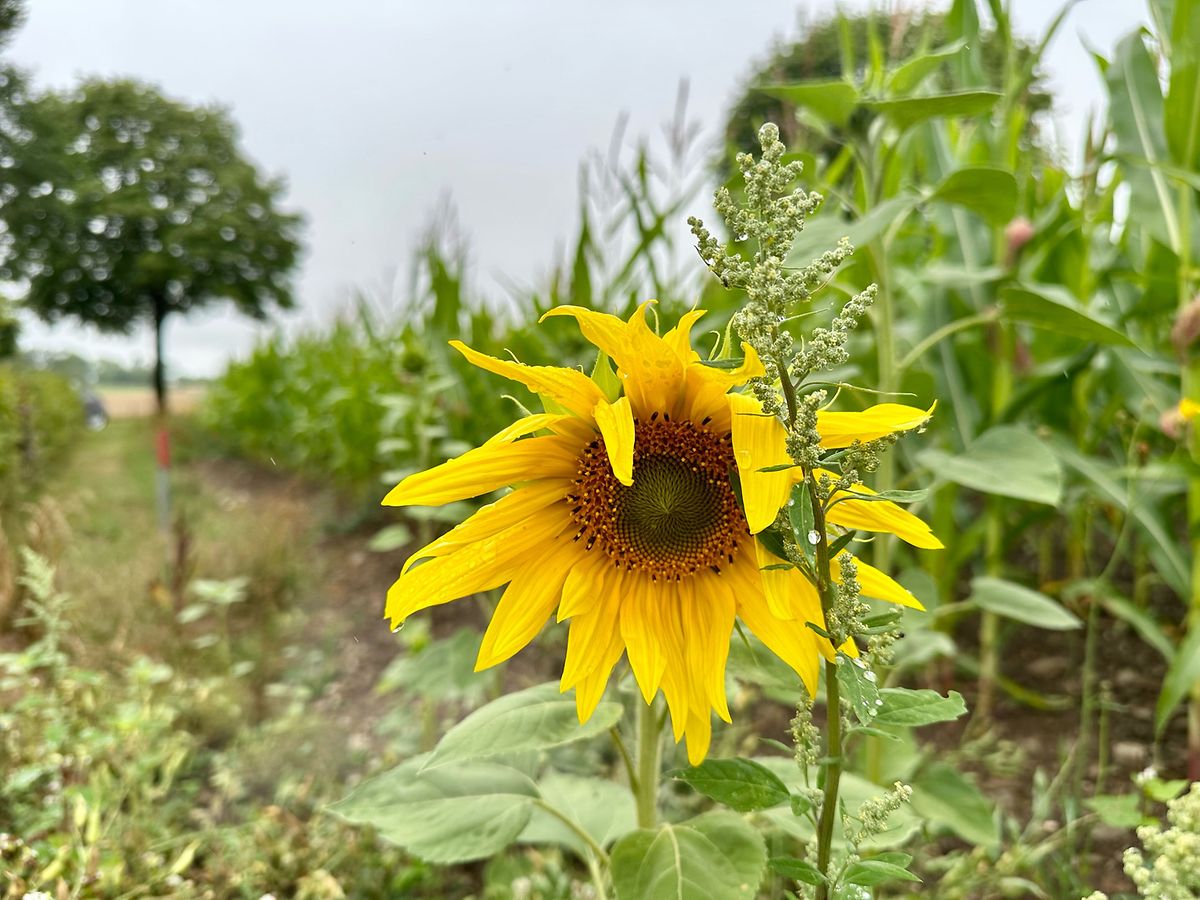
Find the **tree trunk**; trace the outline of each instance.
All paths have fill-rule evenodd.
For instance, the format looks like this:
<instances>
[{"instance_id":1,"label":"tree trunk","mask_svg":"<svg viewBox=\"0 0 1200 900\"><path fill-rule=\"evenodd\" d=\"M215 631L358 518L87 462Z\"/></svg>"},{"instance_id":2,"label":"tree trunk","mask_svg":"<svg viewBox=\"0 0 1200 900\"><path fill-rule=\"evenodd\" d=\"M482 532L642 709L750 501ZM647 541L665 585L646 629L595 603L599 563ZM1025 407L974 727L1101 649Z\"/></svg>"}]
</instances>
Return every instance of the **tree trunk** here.
<instances>
[{"instance_id":1,"label":"tree trunk","mask_svg":"<svg viewBox=\"0 0 1200 900\"><path fill-rule=\"evenodd\" d=\"M156 296L154 304L155 350L154 385L158 415L160 419L165 418L167 411L167 394L165 380L165 370L163 348L163 336L164 324L167 313L167 306L164 298Z\"/></svg>"}]
</instances>

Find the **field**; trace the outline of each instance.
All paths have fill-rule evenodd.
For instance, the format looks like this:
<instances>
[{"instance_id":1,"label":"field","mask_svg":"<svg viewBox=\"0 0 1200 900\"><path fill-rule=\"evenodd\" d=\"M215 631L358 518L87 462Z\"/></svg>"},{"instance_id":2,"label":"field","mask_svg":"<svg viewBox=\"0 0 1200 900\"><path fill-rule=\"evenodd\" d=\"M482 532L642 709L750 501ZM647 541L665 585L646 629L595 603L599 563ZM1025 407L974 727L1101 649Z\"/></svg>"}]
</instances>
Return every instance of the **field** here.
<instances>
[{"instance_id":1,"label":"field","mask_svg":"<svg viewBox=\"0 0 1200 900\"><path fill-rule=\"evenodd\" d=\"M124 386L101 386L96 392L111 419L121 419L152 416L156 410L154 392L148 387ZM195 411L203 399L206 388L197 384L171 389L169 396L169 401L173 410L180 414L187 414Z\"/></svg>"}]
</instances>

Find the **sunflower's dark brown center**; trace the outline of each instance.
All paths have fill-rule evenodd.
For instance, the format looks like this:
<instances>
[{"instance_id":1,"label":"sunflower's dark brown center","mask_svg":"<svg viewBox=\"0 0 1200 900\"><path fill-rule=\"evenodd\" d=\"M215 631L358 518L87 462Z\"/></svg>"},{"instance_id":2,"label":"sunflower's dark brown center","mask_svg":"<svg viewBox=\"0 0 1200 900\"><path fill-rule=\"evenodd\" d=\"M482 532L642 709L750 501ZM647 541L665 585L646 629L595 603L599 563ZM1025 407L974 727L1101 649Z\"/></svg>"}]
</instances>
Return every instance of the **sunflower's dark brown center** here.
<instances>
[{"instance_id":1,"label":"sunflower's dark brown center","mask_svg":"<svg viewBox=\"0 0 1200 900\"><path fill-rule=\"evenodd\" d=\"M681 578L705 568L719 571L721 566L732 562L739 542L748 538L747 525L728 480L734 461L730 438L689 422L673 422L655 414L649 422L636 421L632 486L622 485L613 473L602 438L592 441L581 453L577 478L567 498L579 530L575 538L608 555L619 566L648 573L654 578Z\"/></svg>"}]
</instances>

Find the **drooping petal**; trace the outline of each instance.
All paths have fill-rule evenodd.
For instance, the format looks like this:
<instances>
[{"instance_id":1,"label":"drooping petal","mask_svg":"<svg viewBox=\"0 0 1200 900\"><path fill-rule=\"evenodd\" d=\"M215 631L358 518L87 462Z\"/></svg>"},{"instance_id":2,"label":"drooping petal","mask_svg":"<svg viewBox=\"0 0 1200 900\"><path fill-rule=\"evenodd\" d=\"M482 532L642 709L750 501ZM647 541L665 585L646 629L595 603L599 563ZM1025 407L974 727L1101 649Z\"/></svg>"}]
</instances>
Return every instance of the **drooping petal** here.
<instances>
[{"instance_id":1,"label":"drooping petal","mask_svg":"<svg viewBox=\"0 0 1200 900\"><path fill-rule=\"evenodd\" d=\"M888 575L854 556L861 593L865 596L910 607L919 610L925 609L913 594ZM841 583L840 565L835 563L831 568L831 573L835 582ZM840 559L846 555L846 551L842 551L835 559Z\"/></svg>"},{"instance_id":2,"label":"drooping petal","mask_svg":"<svg viewBox=\"0 0 1200 900\"><path fill-rule=\"evenodd\" d=\"M497 604L482 640L474 671L480 671L500 663L516 654L532 641L558 605L567 573L580 554L580 549L576 543L561 537L551 543L515 575Z\"/></svg>"},{"instance_id":3,"label":"drooping petal","mask_svg":"<svg viewBox=\"0 0 1200 900\"><path fill-rule=\"evenodd\" d=\"M726 723L731 721L725 689L725 673L731 634L733 630L737 604L727 579L722 574L701 573L692 579L694 590L681 591L680 596L684 642L687 651L688 671L695 689L694 699L703 701L704 715L711 707Z\"/></svg>"},{"instance_id":4,"label":"drooping petal","mask_svg":"<svg viewBox=\"0 0 1200 900\"><path fill-rule=\"evenodd\" d=\"M589 607L571 614L566 653L560 687L563 692L574 687L603 663L607 650L615 639L624 644L619 624L621 603L626 589L627 574L611 563L605 566L594 568L590 583L595 587L595 595ZM568 574L564 590L563 607L570 602L569 593L578 567ZM603 554L592 554L597 558L603 559Z\"/></svg>"},{"instance_id":5,"label":"drooping petal","mask_svg":"<svg viewBox=\"0 0 1200 900\"><path fill-rule=\"evenodd\" d=\"M821 651L817 648L819 637L800 620L784 620L776 618L769 609L756 568L743 558L737 564L721 571L730 578L737 603L737 614L749 629L774 653L784 661L800 676L811 696L816 696Z\"/></svg>"},{"instance_id":6,"label":"drooping petal","mask_svg":"<svg viewBox=\"0 0 1200 900\"><path fill-rule=\"evenodd\" d=\"M825 449L847 448L856 440L864 442L875 440L893 433L915 429L926 423L936 409L936 401L927 411L906 405L891 403L879 404L862 411L852 412L817 411L817 429L821 437L820 446Z\"/></svg>"},{"instance_id":7,"label":"drooping petal","mask_svg":"<svg viewBox=\"0 0 1200 900\"><path fill-rule=\"evenodd\" d=\"M575 687L576 693L577 714L580 722L586 722L594 712L603 695L612 671L624 652L624 644L618 631L614 629L608 643L599 659L598 664L581 679Z\"/></svg>"},{"instance_id":8,"label":"drooping petal","mask_svg":"<svg viewBox=\"0 0 1200 900\"><path fill-rule=\"evenodd\" d=\"M790 470L766 471L762 469L792 463L785 446L786 437L782 424L773 416L765 415L758 400L749 394L730 394L728 400L732 413L731 429L734 453L737 465L746 517L751 533L757 533L770 525L787 500L795 477Z\"/></svg>"},{"instance_id":9,"label":"drooping petal","mask_svg":"<svg viewBox=\"0 0 1200 900\"><path fill-rule=\"evenodd\" d=\"M768 607L775 617L781 619L798 619L802 621L817 621L821 610L820 598L816 588L808 578L796 568L781 569L769 568L784 563L755 539L756 559Z\"/></svg>"},{"instance_id":10,"label":"drooping petal","mask_svg":"<svg viewBox=\"0 0 1200 900\"><path fill-rule=\"evenodd\" d=\"M471 543L482 540L523 521L530 516L556 503L562 502L570 487L570 482L564 479L530 483L481 508L468 518L411 555L402 566L402 574L423 559L447 555Z\"/></svg>"},{"instance_id":11,"label":"drooping petal","mask_svg":"<svg viewBox=\"0 0 1200 900\"><path fill-rule=\"evenodd\" d=\"M686 732L686 748L690 765L696 766L703 762L708 752L711 742L712 731L711 716L710 710L706 707L699 710L690 710Z\"/></svg>"},{"instance_id":12,"label":"drooping petal","mask_svg":"<svg viewBox=\"0 0 1200 900\"><path fill-rule=\"evenodd\" d=\"M702 688L697 699L694 683L690 675L682 615L684 595L695 596L691 579L675 583L665 582L660 585L660 603L657 609L660 641L666 662L662 678L662 689L666 699L676 742L681 738L686 727L691 706L695 703L707 707Z\"/></svg>"},{"instance_id":13,"label":"drooping petal","mask_svg":"<svg viewBox=\"0 0 1200 900\"><path fill-rule=\"evenodd\" d=\"M567 509L552 508L538 513L483 540L467 545L448 555L436 558L408 570L389 588L385 613L394 629L414 612L499 586L510 580L528 561L532 553L543 553L547 543L557 539L571 523Z\"/></svg>"},{"instance_id":14,"label":"drooping petal","mask_svg":"<svg viewBox=\"0 0 1200 900\"><path fill-rule=\"evenodd\" d=\"M647 417L656 411L675 416L684 385L683 374L685 364L673 347L653 332L644 320L647 303L643 303L631 316L627 323L612 315L574 306L559 306L548 311L542 318L563 315L573 316L587 339L610 356L617 366L617 373L636 416Z\"/></svg>"},{"instance_id":15,"label":"drooping petal","mask_svg":"<svg viewBox=\"0 0 1200 900\"><path fill-rule=\"evenodd\" d=\"M557 622L587 614L597 606L606 595L614 590L613 584L619 573L614 571L614 562L605 554L597 550L591 553L579 545L582 552L566 577L557 614Z\"/></svg>"},{"instance_id":16,"label":"drooping petal","mask_svg":"<svg viewBox=\"0 0 1200 900\"><path fill-rule=\"evenodd\" d=\"M583 417L589 417L598 402L604 398L603 392L590 378L579 371L562 367L534 366L495 358L479 352L454 339L449 343L474 365L520 383L534 392L551 398L566 408Z\"/></svg>"},{"instance_id":17,"label":"drooping petal","mask_svg":"<svg viewBox=\"0 0 1200 900\"><path fill-rule=\"evenodd\" d=\"M660 638L663 629L660 620L659 600L656 582L652 582L648 576L634 571L625 582L626 594L622 601L620 611L620 629L629 661L645 702L650 703L660 687L666 662L666 657Z\"/></svg>"},{"instance_id":18,"label":"drooping petal","mask_svg":"<svg viewBox=\"0 0 1200 900\"><path fill-rule=\"evenodd\" d=\"M612 404L603 399L595 406L594 417L604 441L606 451L617 479L626 486L633 485L633 460L635 437L633 412L628 397L622 397Z\"/></svg>"},{"instance_id":19,"label":"drooping petal","mask_svg":"<svg viewBox=\"0 0 1200 900\"><path fill-rule=\"evenodd\" d=\"M578 444L568 439L554 435L496 444L485 444L433 468L408 476L387 494L381 503L386 506L437 505L480 495L517 482L545 479L574 477L578 468Z\"/></svg>"},{"instance_id":20,"label":"drooping petal","mask_svg":"<svg viewBox=\"0 0 1200 900\"><path fill-rule=\"evenodd\" d=\"M919 518L890 501L874 500L843 499L852 495L844 491L837 491L831 498L831 504L826 513L826 522L850 529L894 534L915 547L926 549L943 549L944 545L931 531L930 527ZM848 489L855 494L875 494L872 490L861 484L855 484ZM818 469L818 478L822 474L830 474Z\"/></svg>"}]
</instances>

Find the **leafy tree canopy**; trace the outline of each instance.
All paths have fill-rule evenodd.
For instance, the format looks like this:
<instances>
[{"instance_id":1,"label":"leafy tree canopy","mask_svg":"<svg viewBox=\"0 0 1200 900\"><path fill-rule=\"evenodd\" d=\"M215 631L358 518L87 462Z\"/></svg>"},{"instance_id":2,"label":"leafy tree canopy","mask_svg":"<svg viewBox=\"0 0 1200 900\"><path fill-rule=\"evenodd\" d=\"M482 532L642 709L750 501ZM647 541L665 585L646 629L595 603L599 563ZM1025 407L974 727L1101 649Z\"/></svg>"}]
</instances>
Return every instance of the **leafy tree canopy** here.
<instances>
[{"instance_id":1,"label":"leafy tree canopy","mask_svg":"<svg viewBox=\"0 0 1200 900\"><path fill-rule=\"evenodd\" d=\"M838 126L814 133L797 119L794 108L787 102L756 90L761 86L862 77L867 62L876 54L889 69L912 57L948 44L955 33L948 14L929 11L909 10L887 14L876 11L861 13L844 12L806 24L798 41L776 45L764 61L755 66L746 81L746 87L736 99L725 123L725 153L718 167L723 178L735 172L734 155L755 146L758 127L768 121L777 123L789 148L801 148L830 159L842 148L843 134ZM1001 87L1007 64L1022 70L1038 49L1026 41L1014 40L1010 46L1004 36L986 28L979 36L983 71L978 74L978 84L965 85L952 64L943 64L938 79L940 90L953 90L973 86ZM1025 107L1034 113L1050 109L1052 99L1038 74L1025 87ZM846 127L865 131L875 114L863 107L856 111Z\"/></svg>"},{"instance_id":2,"label":"leafy tree canopy","mask_svg":"<svg viewBox=\"0 0 1200 900\"><path fill-rule=\"evenodd\" d=\"M1 277L29 282L25 304L48 321L71 315L109 331L125 331L147 317L159 325L168 312L185 312L218 299L230 299L243 313L261 318L271 306L292 306L289 278L299 255L300 216L279 210L282 182L263 178L237 147L237 128L224 110L214 107L192 107L162 96L154 87L131 80L92 80L67 93L51 92L26 100L18 93L0 138Z\"/></svg>"}]
</instances>

